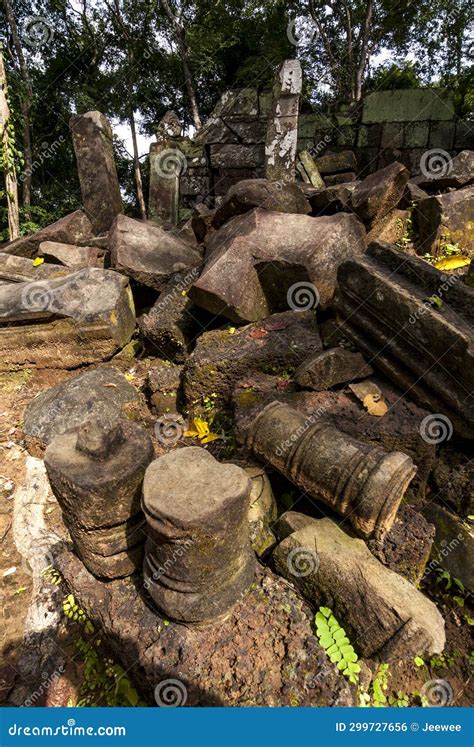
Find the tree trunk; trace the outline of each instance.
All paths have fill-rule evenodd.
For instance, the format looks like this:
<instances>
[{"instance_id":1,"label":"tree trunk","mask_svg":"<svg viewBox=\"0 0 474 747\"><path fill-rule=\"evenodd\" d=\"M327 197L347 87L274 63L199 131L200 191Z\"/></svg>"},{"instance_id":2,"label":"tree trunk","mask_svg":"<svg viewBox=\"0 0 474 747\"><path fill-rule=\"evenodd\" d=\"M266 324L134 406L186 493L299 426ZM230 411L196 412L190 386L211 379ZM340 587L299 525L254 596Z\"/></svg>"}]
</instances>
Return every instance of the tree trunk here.
<instances>
[{"instance_id":1,"label":"tree trunk","mask_svg":"<svg viewBox=\"0 0 474 747\"><path fill-rule=\"evenodd\" d=\"M146 219L146 209L144 197L138 149L134 113L133 105L129 99L129 122L132 136L134 169L134 174L136 186L137 199L142 219Z\"/></svg>"},{"instance_id":2,"label":"tree trunk","mask_svg":"<svg viewBox=\"0 0 474 747\"><path fill-rule=\"evenodd\" d=\"M355 101L360 101L362 97L362 89L364 74L366 68L368 56L368 46L370 30L372 20L373 6L373 0L368 0L367 2L365 18L360 33L361 44L360 47L360 56L355 78L354 93Z\"/></svg>"},{"instance_id":3,"label":"tree trunk","mask_svg":"<svg viewBox=\"0 0 474 747\"><path fill-rule=\"evenodd\" d=\"M26 63L23 53L18 33L18 29L11 5L10 0L3 0L6 17L10 28L15 49L20 69L22 79L25 85L25 96L22 101L21 107L24 121L23 138L23 144L25 167L25 174L23 182L23 205L25 209L26 218L30 218L32 171L31 126L31 111L33 95L33 90Z\"/></svg>"},{"instance_id":4,"label":"tree trunk","mask_svg":"<svg viewBox=\"0 0 474 747\"><path fill-rule=\"evenodd\" d=\"M198 131L201 128L202 124L199 112L199 108L192 74L189 62L189 58L188 49L185 38L185 33L183 28L178 22L168 1L169 0L161 0L161 4L172 26L179 50L181 58L188 97L190 102L193 124Z\"/></svg>"},{"instance_id":5,"label":"tree trunk","mask_svg":"<svg viewBox=\"0 0 474 747\"><path fill-rule=\"evenodd\" d=\"M8 222L9 236L12 241L20 236L19 224L18 191L17 186L17 182L11 147L10 133L8 127L10 117L10 113L7 95L7 84L3 58L3 52L0 45L0 105L1 141L0 165L4 173L5 185L5 190L7 202Z\"/></svg>"}]
</instances>

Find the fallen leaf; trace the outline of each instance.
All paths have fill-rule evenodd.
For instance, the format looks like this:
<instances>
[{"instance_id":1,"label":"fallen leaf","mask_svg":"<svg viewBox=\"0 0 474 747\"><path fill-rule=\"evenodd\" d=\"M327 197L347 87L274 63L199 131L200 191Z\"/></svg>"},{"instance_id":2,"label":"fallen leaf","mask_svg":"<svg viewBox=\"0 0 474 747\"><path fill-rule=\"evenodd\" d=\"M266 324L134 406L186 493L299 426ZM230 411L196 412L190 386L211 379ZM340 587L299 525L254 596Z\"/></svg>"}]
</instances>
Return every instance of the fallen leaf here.
<instances>
[{"instance_id":1,"label":"fallen leaf","mask_svg":"<svg viewBox=\"0 0 474 747\"><path fill-rule=\"evenodd\" d=\"M107 383L102 385L105 387L108 388L117 388L117 384L113 383Z\"/></svg>"},{"instance_id":2,"label":"fallen leaf","mask_svg":"<svg viewBox=\"0 0 474 747\"><path fill-rule=\"evenodd\" d=\"M375 394L367 394L363 400L363 404L369 413L370 414L379 417L385 415L388 410L387 406L383 399L379 395Z\"/></svg>"},{"instance_id":3,"label":"fallen leaf","mask_svg":"<svg viewBox=\"0 0 474 747\"><path fill-rule=\"evenodd\" d=\"M204 420L200 418L194 418L192 422L193 427L184 432L184 437L196 437L200 439L201 444L205 444L221 438L221 436L217 434L211 432L208 423Z\"/></svg>"},{"instance_id":4,"label":"fallen leaf","mask_svg":"<svg viewBox=\"0 0 474 747\"><path fill-rule=\"evenodd\" d=\"M32 263L33 267L36 267L42 265L44 262L44 258L38 257L34 259Z\"/></svg>"},{"instance_id":5,"label":"fallen leaf","mask_svg":"<svg viewBox=\"0 0 474 747\"><path fill-rule=\"evenodd\" d=\"M252 338L253 339L259 339L265 337L268 333L265 329L259 328L260 329L256 329L249 332L248 337Z\"/></svg>"},{"instance_id":6,"label":"fallen leaf","mask_svg":"<svg viewBox=\"0 0 474 747\"><path fill-rule=\"evenodd\" d=\"M270 331L276 331L285 329L289 326L289 322L282 320L267 320L264 324L264 329Z\"/></svg>"},{"instance_id":7,"label":"fallen leaf","mask_svg":"<svg viewBox=\"0 0 474 747\"><path fill-rule=\"evenodd\" d=\"M471 260L469 257L462 255L456 256L443 258L434 264L434 268L441 270L453 270L461 268L466 266L470 264Z\"/></svg>"}]
</instances>

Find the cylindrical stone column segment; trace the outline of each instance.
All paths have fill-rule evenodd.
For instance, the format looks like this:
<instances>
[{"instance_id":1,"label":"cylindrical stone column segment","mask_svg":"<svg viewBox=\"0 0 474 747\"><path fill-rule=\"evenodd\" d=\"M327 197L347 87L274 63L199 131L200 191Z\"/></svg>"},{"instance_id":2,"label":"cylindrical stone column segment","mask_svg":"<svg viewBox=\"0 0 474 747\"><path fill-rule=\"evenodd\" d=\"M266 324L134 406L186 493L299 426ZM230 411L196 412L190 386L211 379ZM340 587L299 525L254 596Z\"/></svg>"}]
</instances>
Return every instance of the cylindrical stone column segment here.
<instances>
[{"instance_id":1,"label":"cylindrical stone column segment","mask_svg":"<svg viewBox=\"0 0 474 747\"><path fill-rule=\"evenodd\" d=\"M374 537L381 538L392 526L404 492L416 473L416 468L410 457L401 452L386 452L383 448L363 443L323 421L304 414L283 403L272 402L260 412L247 433L246 444L259 458L270 464L315 498L321 500L343 516L347 516L357 534L365 538Z\"/></svg>"},{"instance_id":2,"label":"cylindrical stone column segment","mask_svg":"<svg viewBox=\"0 0 474 747\"><path fill-rule=\"evenodd\" d=\"M147 469L143 486L143 508L147 521L148 538L146 544L144 567L145 587L158 608L171 619L186 622L211 622L227 614L253 581L255 569L255 557L250 545L248 515L251 482L244 470L234 464L222 464L201 447L188 447L175 450L155 460Z\"/></svg>"},{"instance_id":3,"label":"cylindrical stone column segment","mask_svg":"<svg viewBox=\"0 0 474 747\"><path fill-rule=\"evenodd\" d=\"M143 428L131 422L93 418L55 438L46 449L44 460L51 486L62 510L64 521L72 538L75 551L89 571L97 577L111 579L129 575L142 566L146 527L140 504L142 483L146 468L154 456L153 444Z\"/></svg>"}]
</instances>

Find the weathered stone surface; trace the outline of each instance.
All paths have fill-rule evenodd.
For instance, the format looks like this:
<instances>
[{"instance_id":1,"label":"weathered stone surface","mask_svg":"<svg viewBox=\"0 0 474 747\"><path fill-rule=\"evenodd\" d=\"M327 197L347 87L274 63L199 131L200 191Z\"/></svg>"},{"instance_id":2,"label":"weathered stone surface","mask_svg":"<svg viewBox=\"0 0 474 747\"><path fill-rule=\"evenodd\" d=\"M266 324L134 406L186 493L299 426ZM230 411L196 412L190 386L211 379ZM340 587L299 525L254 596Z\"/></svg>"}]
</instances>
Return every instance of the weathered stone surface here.
<instances>
[{"instance_id":1,"label":"weathered stone surface","mask_svg":"<svg viewBox=\"0 0 474 747\"><path fill-rule=\"evenodd\" d=\"M415 89L376 91L368 95L364 100L362 119L362 123L386 122L445 121L455 118L453 92L447 89L429 89Z\"/></svg>"},{"instance_id":2,"label":"weathered stone surface","mask_svg":"<svg viewBox=\"0 0 474 747\"><path fill-rule=\"evenodd\" d=\"M374 555L386 566L417 586L423 577L428 562L435 533L434 527L425 519L421 513L402 503L392 527L380 543L369 540L367 544Z\"/></svg>"},{"instance_id":3,"label":"weathered stone surface","mask_svg":"<svg viewBox=\"0 0 474 747\"><path fill-rule=\"evenodd\" d=\"M6 369L24 364L46 367L70 368L109 358L129 341L135 328L135 320L132 295L127 280L116 273L95 268L88 268L57 278L10 284L0 287L0 348L2 352L0 367ZM57 350L57 356L52 355L52 350Z\"/></svg>"},{"instance_id":4,"label":"weathered stone surface","mask_svg":"<svg viewBox=\"0 0 474 747\"><path fill-rule=\"evenodd\" d=\"M159 226L151 222L138 221L121 215L114 222L109 235L109 246L111 254L111 262L114 269L133 278L138 282L158 290L162 288L165 283L175 273L184 271L200 265L201 261L200 255L183 241L171 233L165 231Z\"/></svg>"},{"instance_id":5,"label":"weathered stone surface","mask_svg":"<svg viewBox=\"0 0 474 747\"><path fill-rule=\"evenodd\" d=\"M130 574L137 570L136 561L142 561L142 553L139 548L145 541L144 522L140 509L141 487L146 468L153 458L154 451L151 439L141 427L129 421L120 421L116 417L101 419L94 416L84 421L81 425L55 437L46 449L44 457L45 465L52 489L62 509L64 521L69 530L75 550L90 572L100 577L114 578Z\"/></svg>"},{"instance_id":6,"label":"weathered stone surface","mask_svg":"<svg viewBox=\"0 0 474 747\"><path fill-rule=\"evenodd\" d=\"M448 571L452 577L459 579L470 593L474 592L474 537L472 529L458 517L431 501L425 508L423 512L428 521L435 525L436 533L431 555L431 558L442 568Z\"/></svg>"},{"instance_id":7,"label":"weathered stone surface","mask_svg":"<svg viewBox=\"0 0 474 747\"><path fill-rule=\"evenodd\" d=\"M148 373L146 386L149 397L151 409L158 416L169 413L174 413L178 411L179 389L180 389L182 366L176 365L168 361L162 361L152 367Z\"/></svg>"},{"instance_id":8,"label":"weathered stone surface","mask_svg":"<svg viewBox=\"0 0 474 747\"><path fill-rule=\"evenodd\" d=\"M285 538L272 553L277 571L293 582L314 605L330 607L351 638L357 640L357 647L364 656L376 656L384 661L423 654L443 652L445 641L444 622L435 605L404 578L383 566L370 552L363 541L349 536L327 517L313 522ZM298 553L313 560L303 576L298 569Z\"/></svg>"},{"instance_id":9,"label":"weathered stone surface","mask_svg":"<svg viewBox=\"0 0 474 747\"><path fill-rule=\"evenodd\" d=\"M466 438L474 437L474 404L467 399L465 393L474 390L473 335L472 314L474 291L455 276L449 277L420 259L409 256L382 242L371 244L364 259L350 260L341 264L338 271L338 292L334 301L345 333L373 366L380 369L411 398L441 417L433 415L430 421L425 419L423 427L428 440L438 443L450 437L453 428ZM442 300L441 307L429 300L434 296ZM437 441L434 430L441 428Z\"/></svg>"},{"instance_id":10,"label":"weathered stone surface","mask_svg":"<svg viewBox=\"0 0 474 747\"><path fill-rule=\"evenodd\" d=\"M303 193L296 183L271 182L266 179L250 179L241 181L230 189L226 196L213 217L212 226L217 229L230 218L247 212L254 208L260 208L276 212L306 214L310 213L310 207Z\"/></svg>"},{"instance_id":11,"label":"weathered stone surface","mask_svg":"<svg viewBox=\"0 0 474 747\"><path fill-rule=\"evenodd\" d=\"M322 178L315 160L307 150L299 150L298 155L297 168L303 181L310 184L316 188L321 188L325 186L324 182Z\"/></svg>"},{"instance_id":12,"label":"weathered stone surface","mask_svg":"<svg viewBox=\"0 0 474 747\"><path fill-rule=\"evenodd\" d=\"M409 180L406 185L405 192L401 201L400 202L400 207L403 209L407 209L412 208L414 204L429 196L425 191L418 186L418 184L413 181Z\"/></svg>"},{"instance_id":13,"label":"weathered stone surface","mask_svg":"<svg viewBox=\"0 0 474 747\"><path fill-rule=\"evenodd\" d=\"M169 137L179 137L182 132L182 126L181 121L177 114L173 111L169 109L161 119L157 127L157 138L159 139Z\"/></svg>"},{"instance_id":14,"label":"weathered stone surface","mask_svg":"<svg viewBox=\"0 0 474 747\"><path fill-rule=\"evenodd\" d=\"M150 173L148 207L148 215L151 220L164 220L176 224L178 215L179 195L179 185L180 177L184 172L186 164L186 159L183 153L177 146L175 141L164 136L159 142L150 144L149 157Z\"/></svg>"},{"instance_id":15,"label":"weathered stone surface","mask_svg":"<svg viewBox=\"0 0 474 747\"><path fill-rule=\"evenodd\" d=\"M191 219L191 224L197 240L199 242L203 242L205 239L208 232L211 228L212 222L216 211L211 209L202 203L197 203L193 209L193 215Z\"/></svg>"},{"instance_id":16,"label":"weathered stone surface","mask_svg":"<svg viewBox=\"0 0 474 747\"><path fill-rule=\"evenodd\" d=\"M409 172L402 164L395 162L368 176L356 187L351 196L351 205L358 216L367 223L373 225L386 216L389 211L397 206L403 196L409 177Z\"/></svg>"},{"instance_id":17,"label":"weathered stone surface","mask_svg":"<svg viewBox=\"0 0 474 747\"><path fill-rule=\"evenodd\" d=\"M433 483L440 501L456 513L462 516L474 515L474 472L470 444L457 442L444 443L439 451L433 471Z\"/></svg>"},{"instance_id":18,"label":"weathered stone surface","mask_svg":"<svg viewBox=\"0 0 474 747\"><path fill-rule=\"evenodd\" d=\"M55 565L64 577L69 588L84 609L88 612L101 636L108 640L112 650L147 703L156 706L156 689L161 683L172 678L182 684L183 697L175 702L192 706L214 706L353 705L347 681L333 666L328 666L327 659L314 634L313 611L282 579L257 565L256 583L235 607L228 619L204 627L164 624L161 618L145 603L136 585L120 580L103 583L96 580L70 551L63 550L56 559Z\"/></svg>"},{"instance_id":19,"label":"weathered stone surface","mask_svg":"<svg viewBox=\"0 0 474 747\"><path fill-rule=\"evenodd\" d=\"M207 258L203 272L190 291L190 297L197 304L215 314L223 314L233 321L256 321L284 308L304 309L315 307L319 301L323 307L328 305L334 294L336 267L347 256L360 256L365 250L365 230L354 216L343 213L334 216L317 218L301 215L290 215L257 209L232 219L211 237L207 244Z\"/></svg>"},{"instance_id":20,"label":"weathered stone surface","mask_svg":"<svg viewBox=\"0 0 474 747\"><path fill-rule=\"evenodd\" d=\"M26 408L23 427L29 449L41 456L41 451L56 437L80 425L89 417L95 416L99 419L105 419L133 412L133 408L138 409L140 402L140 396L138 392L116 368L104 367L82 373L45 391L32 400Z\"/></svg>"},{"instance_id":21,"label":"weathered stone surface","mask_svg":"<svg viewBox=\"0 0 474 747\"><path fill-rule=\"evenodd\" d=\"M319 391L327 389L338 384L367 377L373 373L373 369L365 361L360 353L354 353L339 347L334 347L318 353L304 361L295 373L294 379L301 386Z\"/></svg>"},{"instance_id":22,"label":"weathered stone surface","mask_svg":"<svg viewBox=\"0 0 474 747\"><path fill-rule=\"evenodd\" d=\"M474 256L474 230L473 225L474 203L474 186L469 186L462 189L436 196L432 196L420 201L415 209L414 217L419 236L418 249L420 253L428 253L433 254L442 253L442 243L458 243L464 252Z\"/></svg>"},{"instance_id":23,"label":"weathered stone surface","mask_svg":"<svg viewBox=\"0 0 474 747\"><path fill-rule=\"evenodd\" d=\"M33 260L19 256L0 253L0 279L3 280L16 283L27 282L30 280L47 280L60 277L64 277L71 273L71 269L63 266L45 264L37 266L33 266Z\"/></svg>"},{"instance_id":24,"label":"weathered stone surface","mask_svg":"<svg viewBox=\"0 0 474 747\"><path fill-rule=\"evenodd\" d=\"M423 178L416 180L420 188L429 192L451 188L458 189L465 187L474 182L474 151L463 150L450 161L445 158L439 157L437 161L435 155L433 157L431 173ZM430 161L428 159L426 168L430 171Z\"/></svg>"},{"instance_id":25,"label":"weathered stone surface","mask_svg":"<svg viewBox=\"0 0 474 747\"><path fill-rule=\"evenodd\" d=\"M285 512L280 516L275 524L275 534L280 541L297 531L313 523L318 521L318 519L299 512L290 510Z\"/></svg>"},{"instance_id":26,"label":"weathered stone surface","mask_svg":"<svg viewBox=\"0 0 474 747\"><path fill-rule=\"evenodd\" d=\"M357 165L355 156L353 151L347 150L346 151L334 152L327 152L322 156L316 159L317 166L324 178L326 175L344 172L352 172L357 170Z\"/></svg>"},{"instance_id":27,"label":"weathered stone surface","mask_svg":"<svg viewBox=\"0 0 474 747\"><path fill-rule=\"evenodd\" d=\"M81 210L77 210L72 213L67 215L50 225L33 234L23 236L13 241L0 246L2 253L10 254L22 257L32 258L36 257L38 248L43 241L53 241L74 244L78 242L82 239L88 240L92 235L92 228L91 223L85 213Z\"/></svg>"},{"instance_id":28,"label":"weathered stone surface","mask_svg":"<svg viewBox=\"0 0 474 747\"><path fill-rule=\"evenodd\" d=\"M278 512L277 504L272 489L270 481L264 469L259 465L247 463L233 462L242 467L251 480L248 520L249 520L250 540L255 553L260 557L277 542L272 529L277 518Z\"/></svg>"},{"instance_id":29,"label":"weathered stone surface","mask_svg":"<svg viewBox=\"0 0 474 747\"><path fill-rule=\"evenodd\" d=\"M123 212L123 208L112 145L112 129L106 117L98 111L91 111L72 118L69 124L72 136L85 212L90 220L95 234L109 230L115 216Z\"/></svg>"},{"instance_id":30,"label":"weathered stone surface","mask_svg":"<svg viewBox=\"0 0 474 747\"><path fill-rule=\"evenodd\" d=\"M299 101L302 89L302 72L299 60L291 59L283 62L276 76L272 94L272 107L269 117L265 142L265 177L270 180L279 180L291 182L295 180L296 155L298 132L298 121Z\"/></svg>"},{"instance_id":31,"label":"weathered stone surface","mask_svg":"<svg viewBox=\"0 0 474 747\"><path fill-rule=\"evenodd\" d=\"M410 218L410 211L394 208L373 226L367 236L367 243L380 240L392 244L404 243L402 241L408 233L407 222ZM413 248L411 253L414 253Z\"/></svg>"},{"instance_id":32,"label":"weathered stone surface","mask_svg":"<svg viewBox=\"0 0 474 747\"><path fill-rule=\"evenodd\" d=\"M363 537L382 538L392 525L402 497L417 470L409 456L399 452L387 452L377 446L369 446L342 432L316 414L310 418L281 402L273 401L259 412L248 429L244 443L257 458L271 465L310 495L320 499L338 513L349 518L356 533Z\"/></svg>"},{"instance_id":33,"label":"weathered stone surface","mask_svg":"<svg viewBox=\"0 0 474 747\"><path fill-rule=\"evenodd\" d=\"M104 268L104 251L94 247L73 245L49 241L44 241L39 245L38 256L44 258L46 262L50 262L76 269L88 267Z\"/></svg>"},{"instance_id":34,"label":"weathered stone surface","mask_svg":"<svg viewBox=\"0 0 474 747\"><path fill-rule=\"evenodd\" d=\"M141 333L145 339L151 346L154 355L172 360L176 362L183 362L187 355L189 343L198 335L200 328L193 312L194 307L187 295L191 283L199 277L199 270L195 268L187 272L175 275L164 286L157 301L147 313L138 318L138 325Z\"/></svg>"},{"instance_id":35,"label":"weathered stone surface","mask_svg":"<svg viewBox=\"0 0 474 747\"><path fill-rule=\"evenodd\" d=\"M357 179L355 171L349 171L336 174L331 174L325 175L325 182L328 187L355 181Z\"/></svg>"},{"instance_id":36,"label":"weathered stone surface","mask_svg":"<svg viewBox=\"0 0 474 747\"><path fill-rule=\"evenodd\" d=\"M260 166L263 160L263 144L245 145L238 143L236 144L216 144L210 146L210 163L213 168L240 169L244 168L251 169Z\"/></svg>"},{"instance_id":37,"label":"weathered stone surface","mask_svg":"<svg viewBox=\"0 0 474 747\"><path fill-rule=\"evenodd\" d=\"M171 619L187 622L209 622L223 615L227 615L254 580L255 560L250 543L248 518L250 481L243 469L231 464L221 464L202 447L189 447L172 451L156 460L147 468L143 486L143 507L147 521L148 535L144 565L145 586L156 605Z\"/></svg>"},{"instance_id":38,"label":"weathered stone surface","mask_svg":"<svg viewBox=\"0 0 474 747\"><path fill-rule=\"evenodd\" d=\"M351 211L350 198L351 194L360 182L354 181L355 182L342 183L319 190L308 198L312 209L312 214L316 216L321 215L330 215L342 211Z\"/></svg>"},{"instance_id":39,"label":"weathered stone surface","mask_svg":"<svg viewBox=\"0 0 474 747\"><path fill-rule=\"evenodd\" d=\"M313 312L290 311L268 317L263 323L255 323L235 330L232 335L228 330L217 330L206 332L199 338L195 349L186 362L183 373L185 397L189 407L198 411L203 404L203 398L212 394L216 406L229 402L236 381L252 371L259 370L280 372L295 369L309 353L321 350L321 343Z\"/></svg>"}]
</instances>

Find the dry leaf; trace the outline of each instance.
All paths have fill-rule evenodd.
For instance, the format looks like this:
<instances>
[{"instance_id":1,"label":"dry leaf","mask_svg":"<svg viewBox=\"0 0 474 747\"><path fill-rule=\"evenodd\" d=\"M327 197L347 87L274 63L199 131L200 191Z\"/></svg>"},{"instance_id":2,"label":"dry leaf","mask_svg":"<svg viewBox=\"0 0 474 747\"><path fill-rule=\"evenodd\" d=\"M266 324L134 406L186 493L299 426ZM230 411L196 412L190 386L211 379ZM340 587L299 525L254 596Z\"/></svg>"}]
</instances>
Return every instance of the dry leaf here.
<instances>
[{"instance_id":1,"label":"dry leaf","mask_svg":"<svg viewBox=\"0 0 474 747\"><path fill-rule=\"evenodd\" d=\"M458 256L446 257L435 263L434 268L441 270L446 270L446 271L458 269L469 265L471 261L469 257L462 255L456 255Z\"/></svg>"},{"instance_id":2,"label":"dry leaf","mask_svg":"<svg viewBox=\"0 0 474 747\"><path fill-rule=\"evenodd\" d=\"M32 263L33 267L36 267L42 265L44 262L44 258L42 258L38 257L34 259Z\"/></svg>"},{"instance_id":3,"label":"dry leaf","mask_svg":"<svg viewBox=\"0 0 474 747\"><path fill-rule=\"evenodd\" d=\"M265 337L268 333L265 329L259 328L259 329L252 330L247 336L253 339L259 339Z\"/></svg>"},{"instance_id":4,"label":"dry leaf","mask_svg":"<svg viewBox=\"0 0 474 747\"><path fill-rule=\"evenodd\" d=\"M193 427L184 432L184 437L198 437L201 444L205 444L221 438L221 436L217 434L211 432L208 423L204 420L200 418L194 418L192 422Z\"/></svg>"},{"instance_id":5,"label":"dry leaf","mask_svg":"<svg viewBox=\"0 0 474 747\"><path fill-rule=\"evenodd\" d=\"M385 415L388 410L387 406L383 399L379 395L375 394L368 394L364 397L363 404L369 414L379 417Z\"/></svg>"}]
</instances>

